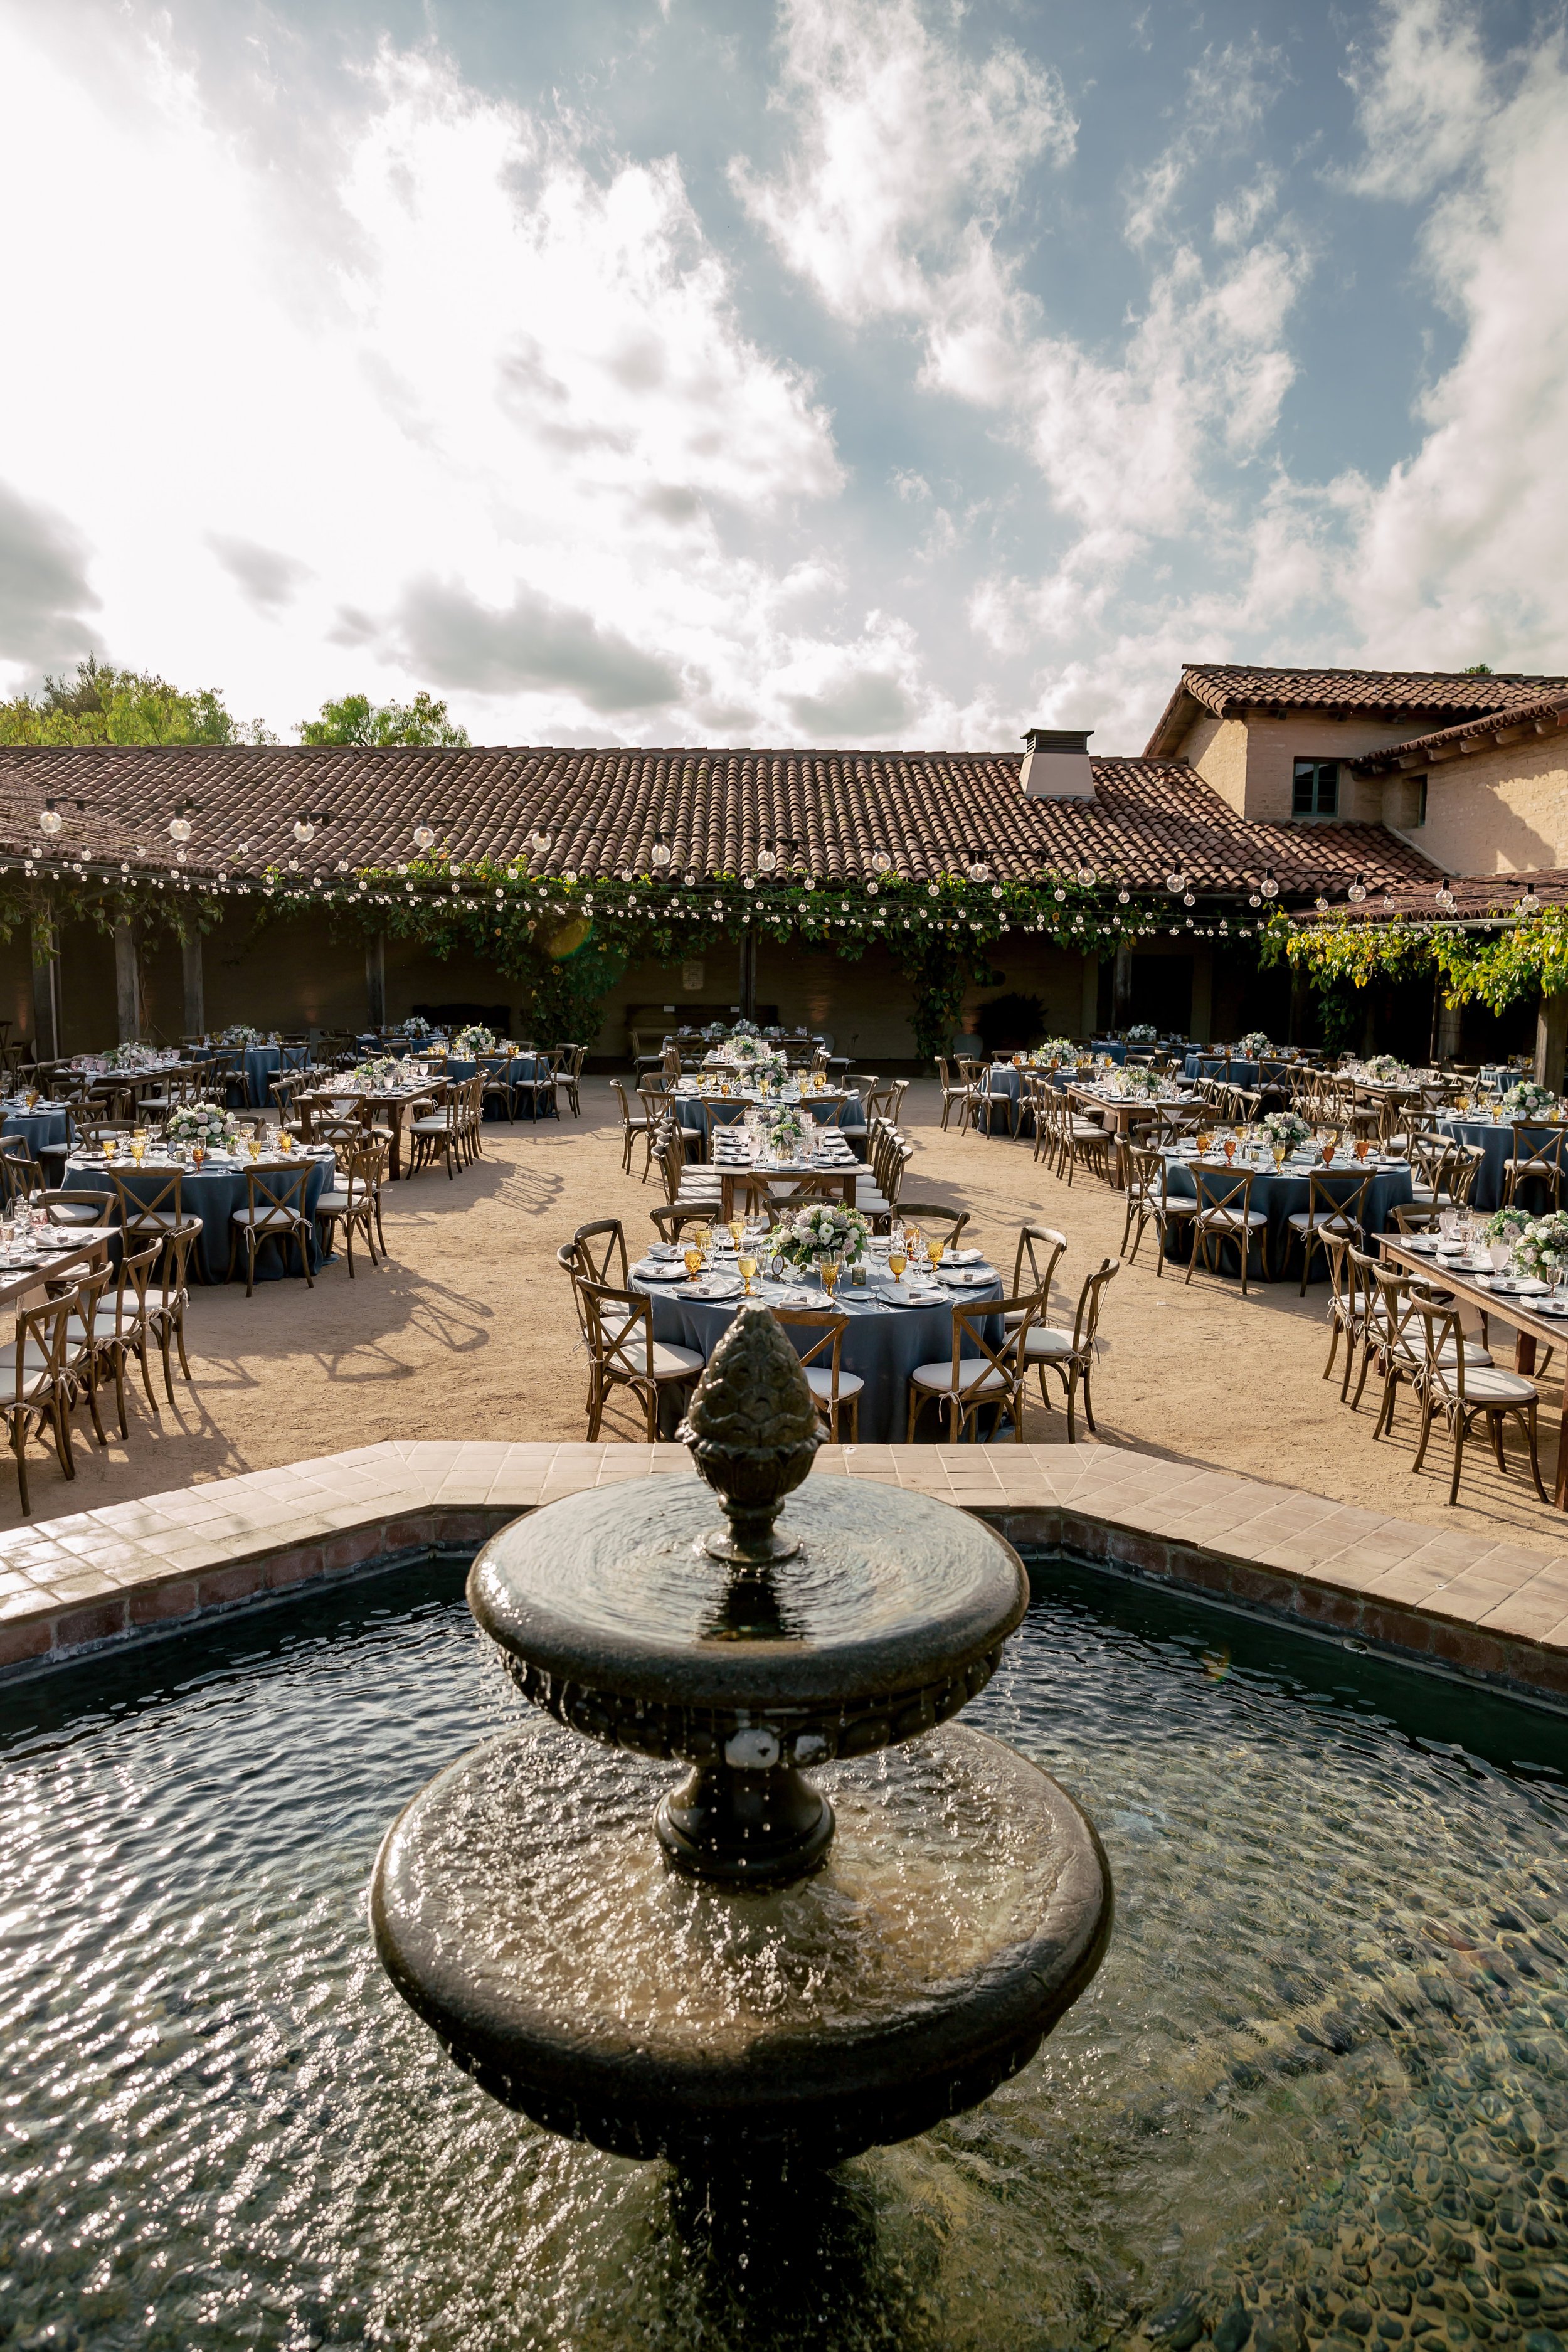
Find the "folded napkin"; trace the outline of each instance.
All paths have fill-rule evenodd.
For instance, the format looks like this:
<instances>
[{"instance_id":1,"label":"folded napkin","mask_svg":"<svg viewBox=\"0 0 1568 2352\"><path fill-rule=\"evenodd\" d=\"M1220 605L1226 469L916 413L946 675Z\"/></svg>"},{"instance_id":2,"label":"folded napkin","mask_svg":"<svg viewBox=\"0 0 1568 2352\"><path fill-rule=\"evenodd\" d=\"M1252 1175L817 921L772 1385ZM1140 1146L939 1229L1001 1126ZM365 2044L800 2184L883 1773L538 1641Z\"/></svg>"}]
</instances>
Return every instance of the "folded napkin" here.
<instances>
[{"instance_id":1,"label":"folded napkin","mask_svg":"<svg viewBox=\"0 0 1568 2352\"><path fill-rule=\"evenodd\" d=\"M976 1247L950 1249L946 1254L943 1264L954 1266L964 1266L984 1263L984 1253Z\"/></svg>"}]
</instances>

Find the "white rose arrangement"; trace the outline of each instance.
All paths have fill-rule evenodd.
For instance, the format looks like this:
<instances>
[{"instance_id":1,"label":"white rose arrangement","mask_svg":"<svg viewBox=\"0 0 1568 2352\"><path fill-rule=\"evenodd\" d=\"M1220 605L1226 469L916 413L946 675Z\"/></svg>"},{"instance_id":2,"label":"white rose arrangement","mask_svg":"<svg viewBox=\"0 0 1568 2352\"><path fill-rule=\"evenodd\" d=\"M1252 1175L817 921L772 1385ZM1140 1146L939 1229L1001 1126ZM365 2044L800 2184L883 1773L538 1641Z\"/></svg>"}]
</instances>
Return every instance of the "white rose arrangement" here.
<instances>
[{"instance_id":1,"label":"white rose arrangement","mask_svg":"<svg viewBox=\"0 0 1568 2352\"><path fill-rule=\"evenodd\" d=\"M1271 1148L1282 1150L1288 1154L1311 1140L1312 1130L1308 1122L1298 1114L1289 1110L1277 1110L1265 1115L1258 1123Z\"/></svg>"},{"instance_id":2,"label":"white rose arrangement","mask_svg":"<svg viewBox=\"0 0 1568 2352\"><path fill-rule=\"evenodd\" d=\"M1527 1224L1513 1242L1513 1263L1521 1272L1552 1285L1568 1276L1568 1213L1555 1212Z\"/></svg>"},{"instance_id":3,"label":"white rose arrangement","mask_svg":"<svg viewBox=\"0 0 1568 2352\"><path fill-rule=\"evenodd\" d=\"M200 1144L208 1150L226 1150L233 1148L237 1133L237 1115L214 1102L204 1100L182 1106L170 1112L165 1131L170 1141L186 1145Z\"/></svg>"},{"instance_id":4,"label":"white rose arrangement","mask_svg":"<svg viewBox=\"0 0 1568 2352\"><path fill-rule=\"evenodd\" d=\"M1499 1106L1500 1115L1510 1121L1554 1118L1559 1110L1559 1097L1550 1089L1530 1078L1519 1081L1503 1095Z\"/></svg>"},{"instance_id":5,"label":"white rose arrangement","mask_svg":"<svg viewBox=\"0 0 1568 2352\"><path fill-rule=\"evenodd\" d=\"M812 1204L784 1218L770 1234L765 1246L767 1254L803 1268L810 1267L820 1256L838 1256L850 1263L862 1255L870 1229L868 1218L858 1211L837 1202L825 1202Z\"/></svg>"},{"instance_id":6,"label":"white rose arrangement","mask_svg":"<svg viewBox=\"0 0 1568 2352\"><path fill-rule=\"evenodd\" d=\"M1256 1060L1271 1051L1271 1042L1267 1032L1255 1030L1246 1034L1239 1041L1239 1050L1244 1057Z\"/></svg>"},{"instance_id":7,"label":"white rose arrangement","mask_svg":"<svg viewBox=\"0 0 1568 2352\"><path fill-rule=\"evenodd\" d=\"M485 1024L472 1024L458 1030L454 1040L457 1052L461 1057L473 1058L495 1052L497 1045L495 1034Z\"/></svg>"}]
</instances>

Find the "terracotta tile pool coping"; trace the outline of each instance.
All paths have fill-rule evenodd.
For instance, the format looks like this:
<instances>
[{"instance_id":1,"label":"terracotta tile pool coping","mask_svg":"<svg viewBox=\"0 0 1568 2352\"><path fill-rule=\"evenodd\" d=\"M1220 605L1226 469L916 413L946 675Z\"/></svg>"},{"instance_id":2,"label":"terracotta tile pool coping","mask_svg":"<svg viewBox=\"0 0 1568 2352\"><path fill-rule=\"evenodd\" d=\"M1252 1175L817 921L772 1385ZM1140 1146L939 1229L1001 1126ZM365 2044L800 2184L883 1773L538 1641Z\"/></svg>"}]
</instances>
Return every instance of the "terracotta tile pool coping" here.
<instances>
[{"instance_id":1,"label":"terracotta tile pool coping","mask_svg":"<svg viewBox=\"0 0 1568 2352\"><path fill-rule=\"evenodd\" d=\"M1017 1544L1059 1547L1080 1558L1413 1655L1453 1672L1568 1701L1568 1554L1544 1555L1506 1541L1409 1523L1301 1492L1101 1445L957 1447L865 1446L823 1449L815 1471L918 1488L979 1513ZM470 1547L519 1512L612 1480L685 1472L689 1458L679 1445L398 1440L24 1527L0 1538L0 1671L47 1662L435 1546Z\"/></svg>"}]
</instances>

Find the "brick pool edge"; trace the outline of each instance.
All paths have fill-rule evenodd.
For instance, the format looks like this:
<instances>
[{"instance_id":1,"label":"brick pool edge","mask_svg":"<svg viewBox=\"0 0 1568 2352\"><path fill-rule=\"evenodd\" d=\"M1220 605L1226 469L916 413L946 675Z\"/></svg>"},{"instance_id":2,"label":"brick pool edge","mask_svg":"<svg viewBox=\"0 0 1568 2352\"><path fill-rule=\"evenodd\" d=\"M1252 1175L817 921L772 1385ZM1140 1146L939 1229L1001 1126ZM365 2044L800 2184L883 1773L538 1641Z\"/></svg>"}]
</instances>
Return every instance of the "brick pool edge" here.
<instances>
[{"instance_id":1,"label":"brick pool edge","mask_svg":"<svg viewBox=\"0 0 1568 2352\"><path fill-rule=\"evenodd\" d=\"M981 1515L1020 1547L1057 1547L1077 1558L1395 1653L1449 1672L1568 1704L1568 1556L1395 1519L1300 1492L1109 1446L825 1447L815 1472L919 1488ZM469 1549L516 1514L598 1484L687 1470L685 1449L666 1445L398 1440L16 1528L0 1538L0 1673L61 1660L433 1548Z\"/></svg>"}]
</instances>

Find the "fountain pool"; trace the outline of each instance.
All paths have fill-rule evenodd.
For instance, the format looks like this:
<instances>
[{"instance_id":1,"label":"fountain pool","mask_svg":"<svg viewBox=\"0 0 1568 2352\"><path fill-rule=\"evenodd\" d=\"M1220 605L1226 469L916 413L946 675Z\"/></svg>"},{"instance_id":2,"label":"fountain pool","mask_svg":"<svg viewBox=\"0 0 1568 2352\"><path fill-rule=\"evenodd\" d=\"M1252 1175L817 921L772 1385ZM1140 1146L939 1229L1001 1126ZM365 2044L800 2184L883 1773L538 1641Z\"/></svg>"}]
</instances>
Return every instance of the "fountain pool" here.
<instances>
[{"instance_id":1,"label":"fountain pool","mask_svg":"<svg viewBox=\"0 0 1568 2352\"><path fill-rule=\"evenodd\" d=\"M522 1725L579 1763L584 1746L526 1707L472 1626L457 1569L435 1562L0 1687L5 1898L0 1981L8 2059L0 2136L0 2321L6 2343L110 2347L1070 2347L1142 2340L1225 2352L1568 2343L1568 1730L1562 1717L1050 1559L1030 1563L1037 1596L989 1688L963 1714L1046 1766L1098 1820L1118 1885L1118 1932L1101 1972L1030 2065L978 2109L906 2144L870 2151L777 2207L714 2210L667 2171L557 2140L498 2107L458 2074L384 1978L364 1929L364 1882L389 1813L478 1739ZM836 1801L875 1761L821 1771Z\"/></svg>"}]
</instances>

